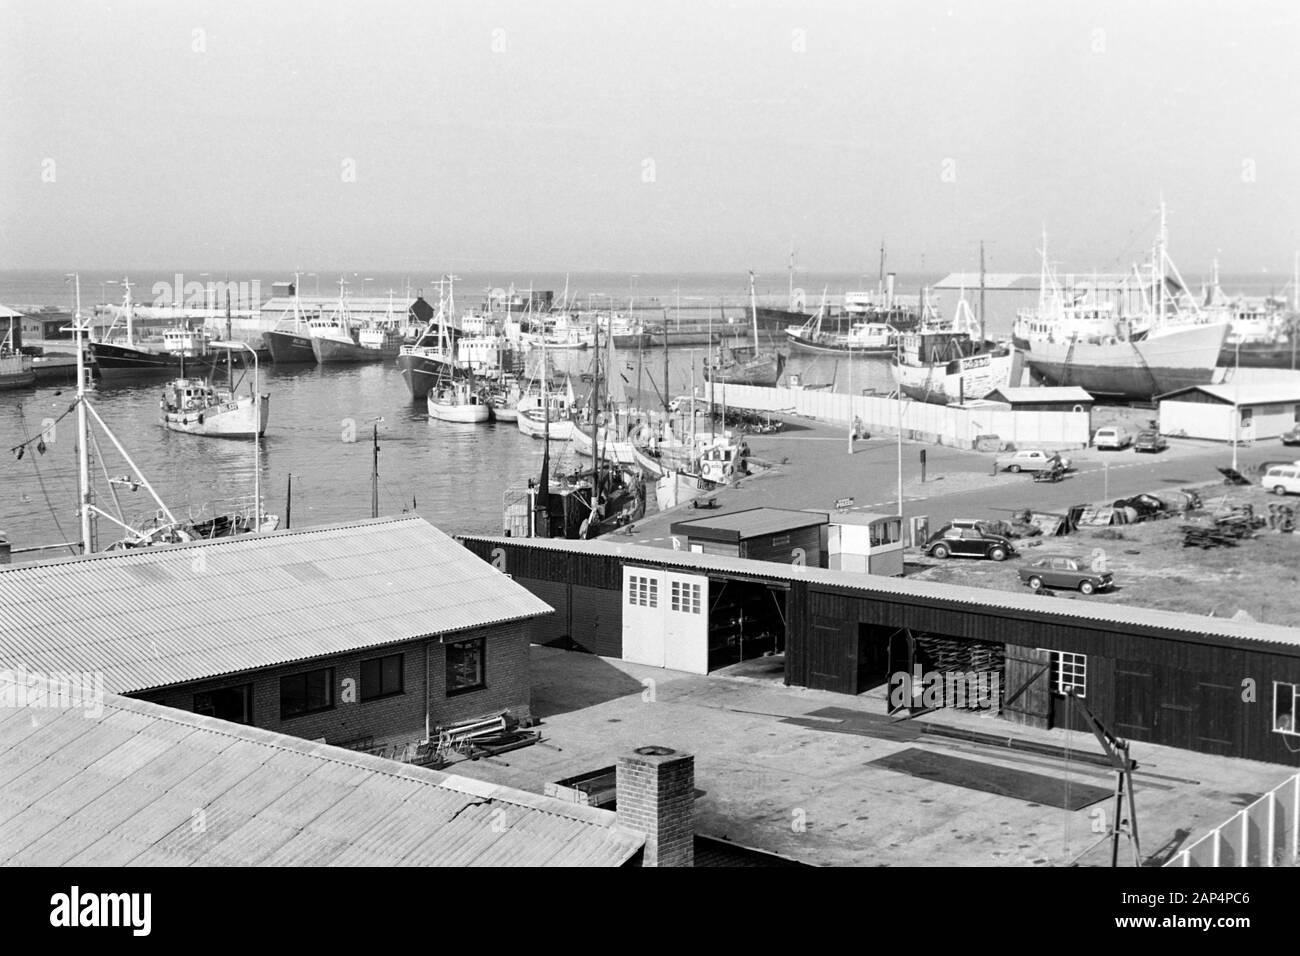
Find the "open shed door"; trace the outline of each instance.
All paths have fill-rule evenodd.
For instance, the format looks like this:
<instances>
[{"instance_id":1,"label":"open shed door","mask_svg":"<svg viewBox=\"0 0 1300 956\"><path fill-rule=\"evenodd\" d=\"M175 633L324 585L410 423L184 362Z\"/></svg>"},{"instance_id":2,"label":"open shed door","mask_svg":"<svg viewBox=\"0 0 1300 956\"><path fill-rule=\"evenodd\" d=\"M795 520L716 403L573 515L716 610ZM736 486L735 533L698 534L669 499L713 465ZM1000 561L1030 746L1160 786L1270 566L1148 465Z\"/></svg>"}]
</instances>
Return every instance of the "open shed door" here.
<instances>
[{"instance_id":1,"label":"open shed door","mask_svg":"<svg viewBox=\"0 0 1300 956\"><path fill-rule=\"evenodd\" d=\"M1002 709L1005 717L1015 723L1046 729L1051 726L1051 658L1050 651L1014 645L1006 645L1004 693Z\"/></svg>"}]
</instances>

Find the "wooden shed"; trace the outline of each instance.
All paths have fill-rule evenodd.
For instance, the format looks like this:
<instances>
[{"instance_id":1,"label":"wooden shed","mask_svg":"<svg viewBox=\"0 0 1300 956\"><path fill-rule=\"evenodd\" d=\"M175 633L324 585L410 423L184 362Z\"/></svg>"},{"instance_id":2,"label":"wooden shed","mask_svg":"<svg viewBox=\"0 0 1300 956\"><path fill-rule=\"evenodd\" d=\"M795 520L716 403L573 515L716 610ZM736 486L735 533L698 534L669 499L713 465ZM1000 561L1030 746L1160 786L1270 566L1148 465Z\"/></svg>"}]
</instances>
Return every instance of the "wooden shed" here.
<instances>
[{"instance_id":1,"label":"wooden shed","mask_svg":"<svg viewBox=\"0 0 1300 956\"><path fill-rule=\"evenodd\" d=\"M827 512L806 511L766 508L754 508L747 510L674 522L670 528L671 534L685 539L686 549L694 552L773 561L785 564L798 563L813 567L827 567L827 560L824 530L830 521Z\"/></svg>"}]
</instances>

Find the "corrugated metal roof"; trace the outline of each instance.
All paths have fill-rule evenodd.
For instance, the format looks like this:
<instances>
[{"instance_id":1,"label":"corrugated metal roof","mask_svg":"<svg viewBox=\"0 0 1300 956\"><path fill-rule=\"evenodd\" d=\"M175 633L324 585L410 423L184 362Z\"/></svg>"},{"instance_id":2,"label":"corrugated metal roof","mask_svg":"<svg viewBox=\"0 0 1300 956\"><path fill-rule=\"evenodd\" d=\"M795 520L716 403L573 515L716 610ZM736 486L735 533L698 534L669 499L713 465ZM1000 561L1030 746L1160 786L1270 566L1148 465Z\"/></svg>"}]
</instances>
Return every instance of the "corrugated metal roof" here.
<instances>
[{"instance_id":1,"label":"corrugated metal roof","mask_svg":"<svg viewBox=\"0 0 1300 956\"><path fill-rule=\"evenodd\" d=\"M11 865L123 866L127 865L620 866L644 845L644 836L619 826L614 812L582 806L114 695L107 695L97 716L66 701L55 707L0 707L0 864ZM0 671L0 695L26 691Z\"/></svg>"},{"instance_id":2,"label":"corrugated metal roof","mask_svg":"<svg viewBox=\"0 0 1300 956\"><path fill-rule=\"evenodd\" d=\"M1071 601L1059 609L1033 595L941 583L880 576L749 559L619 543L607 540L575 541L556 539L523 539L495 536L457 535L459 540L570 552L583 552L707 573L726 572L755 579L777 581L802 581L854 591L884 600L919 599L941 606L971 607L1004 612L1009 616L1026 617L1069 625L1105 627L1111 625L1130 626L1221 643L1227 642L1268 643L1300 650L1300 629L1254 622L1244 622L1120 604Z\"/></svg>"},{"instance_id":3,"label":"corrugated metal roof","mask_svg":"<svg viewBox=\"0 0 1300 956\"><path fill-rule=\"evenodd\" d=\"M827 512L790 510L760 507L674 522L671 526L671 533L689 535L716 540L731 540L779 533L827 523Z\"/></svg>"},{"instance_id":4,"label":"corrugated metal roof","mask_svg":"<svg viewBox=\"0 0 1300 956\"><path fill-rule=\"evenodd\" d=\"M1226 384L1190 386L1157 396L1156 401L1175 400L1179 396L1195 392L1202 392L1226 404L1249 405L1291 403L1300 402L1300 384L1273 384Z\"/></svg>"},{"instance_id":5,"label":"corrugated metal roof","mask_svg":"<svg viewBox=\"0 0 1300 956\"><path fill-rule=\"evenodd\" d=\"M1094 401L1093 396L1081 387L1072 386L1068 387L1017 387L1007 386L993 391L986 397L1000 396L1007 401L1013 403L1056 402L1086 403Z\"/></svg>"},{"instance_id":6,"label":"corrugated metal roof","mask_svg":"<svg viewBox=\"0 0 1300 956\"><path fill-rule=\"evenodd\" d=\"M1006 290L1038 292L1040 286L1040 276L1036 274L1017 274L985 273L984 278L984 288L991 291ZM948 290L959 290L964 289L968 292L978 292L981 284L980 272L971 273L951 273L934 285L933 289Z\"/></svg>"},{"instance_id":7,"label":"corrugated metal roof","mask_svg":"<svg viewBox=\"0 0 1300 956\"><path fill-rule=\"evenodd\" d=\"M551 613L550 607L416 515L313 528L108 553L39 564L0 566L0 664L48 672L102 672L108 692L127 693Z\"/></svg>"}]
</instances>

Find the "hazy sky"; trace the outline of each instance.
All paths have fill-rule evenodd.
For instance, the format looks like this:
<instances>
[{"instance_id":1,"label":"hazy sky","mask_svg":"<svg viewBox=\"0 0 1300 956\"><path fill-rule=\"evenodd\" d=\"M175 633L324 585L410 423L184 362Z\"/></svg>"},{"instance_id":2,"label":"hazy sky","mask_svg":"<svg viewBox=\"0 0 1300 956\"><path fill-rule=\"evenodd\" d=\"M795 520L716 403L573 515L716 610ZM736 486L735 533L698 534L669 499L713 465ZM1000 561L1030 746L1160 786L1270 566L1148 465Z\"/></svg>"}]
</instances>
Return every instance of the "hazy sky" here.
<instances>
[{"instance_id":1,"label":"hazy sky","mask_svg":"<svg viewBox=\"0 0 1300 956\"><path fill-rule=\"evenodd\" d=\"M1290 271L1300 230L1300 2L1018 2L759 3L382 0L375 2L0 2L0 268L423 269L604 269L655 272L783 269L792 238L801 268L874 272L882 237L898 271L975 269L982 237L992 271L1034 271L1044 224L1054 259L1073 271L1123 269L1150 248L1161 194L1168 203L1172 255L1186 272L1204 272L1216 254L1225 272Z\"/></svg>"}]
</instances>

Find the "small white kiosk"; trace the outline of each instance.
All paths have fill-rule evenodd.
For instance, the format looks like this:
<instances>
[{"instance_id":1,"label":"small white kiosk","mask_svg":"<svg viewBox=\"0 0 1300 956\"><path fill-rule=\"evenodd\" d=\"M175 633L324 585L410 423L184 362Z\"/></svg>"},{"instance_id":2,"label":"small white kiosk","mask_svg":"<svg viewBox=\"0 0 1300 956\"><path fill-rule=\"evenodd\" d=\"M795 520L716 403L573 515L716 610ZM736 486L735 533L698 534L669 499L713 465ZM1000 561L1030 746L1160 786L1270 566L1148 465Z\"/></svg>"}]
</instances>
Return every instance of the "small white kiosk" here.
<instances>
[{"instance_id":1,"label":"small white kiosk","mask_svg":"<svg viewBox=\"0 0 1300 956\"><path fill-rule=\"evenodd\" d=\"M833 569L888 576L902 576L904 544L901 516L864 513L846 513L831 514L827 537L828 567Z\"/></svg>"}]
</instances>

